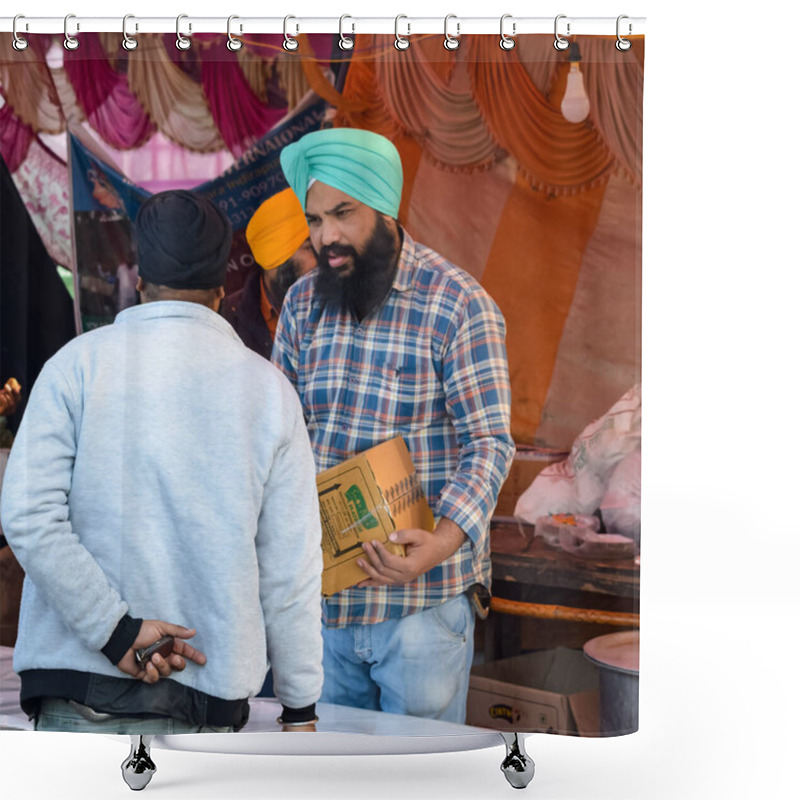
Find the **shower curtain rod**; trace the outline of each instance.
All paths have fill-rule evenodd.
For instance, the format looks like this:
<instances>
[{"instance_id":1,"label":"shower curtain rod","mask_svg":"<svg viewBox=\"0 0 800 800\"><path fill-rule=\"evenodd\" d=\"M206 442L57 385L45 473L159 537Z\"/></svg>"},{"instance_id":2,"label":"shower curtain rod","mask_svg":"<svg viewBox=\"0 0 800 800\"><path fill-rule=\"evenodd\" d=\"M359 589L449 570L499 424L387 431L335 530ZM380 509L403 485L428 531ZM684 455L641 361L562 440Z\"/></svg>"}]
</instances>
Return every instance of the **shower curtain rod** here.
<instances>
[{"instance_id":1,"label":"shower curtain rod","mask_svg":"<svg viewBox=\"0 0 800 800\"><path fill-rule=\"evenodd\" d=\"M303 33L339 33L350 36L354 33L398 34L405 36L420 34L445 34L445 27L451 36L470 34L501 33L510 36L526 34L554 34L557 25L559 36L590 35L644 35L645 17L571 17L564 15L553 17L517 17L508 14L494 17L460 17L454 14L443 17L362 17L346 15L339 17L308 17L291 15L287 17L201 17L186 14L179 17L140 17L129 15L126 24L127 34L176 32L179 23L181 34L202 33L226 33L230 30L233 35L264 33L282 34L287 32L293 36ZM122 32L124 17L91 17L76 15L61 17L41 17L17 15L16 31L20 35L29 34L64 33L67 24L71 37L86 32ZM0 32L12 32L15 16L2 16L0 20Z\"/></svg>"}]
</instances>

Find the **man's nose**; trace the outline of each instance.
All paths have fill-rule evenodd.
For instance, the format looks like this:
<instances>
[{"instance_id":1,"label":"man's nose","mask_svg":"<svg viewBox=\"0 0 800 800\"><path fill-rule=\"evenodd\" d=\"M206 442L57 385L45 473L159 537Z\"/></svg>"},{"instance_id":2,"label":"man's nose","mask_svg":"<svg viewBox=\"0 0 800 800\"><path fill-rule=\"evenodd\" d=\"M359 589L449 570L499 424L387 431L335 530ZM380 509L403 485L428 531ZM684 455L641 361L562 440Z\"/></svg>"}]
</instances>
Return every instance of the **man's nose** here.
<instances>
[{"instance_id":1,"label":"man's nose","mask_svg":"<svg viewBox=\"0 0 800 800\"><path fill-rule=\"evenodd\" d=\"M334 219L327 219L323 218L321 225L321 229L320 233L321 237L321 245L326 246L340 242L340 231L338 225Z\"/></svg>"}]
</instances>

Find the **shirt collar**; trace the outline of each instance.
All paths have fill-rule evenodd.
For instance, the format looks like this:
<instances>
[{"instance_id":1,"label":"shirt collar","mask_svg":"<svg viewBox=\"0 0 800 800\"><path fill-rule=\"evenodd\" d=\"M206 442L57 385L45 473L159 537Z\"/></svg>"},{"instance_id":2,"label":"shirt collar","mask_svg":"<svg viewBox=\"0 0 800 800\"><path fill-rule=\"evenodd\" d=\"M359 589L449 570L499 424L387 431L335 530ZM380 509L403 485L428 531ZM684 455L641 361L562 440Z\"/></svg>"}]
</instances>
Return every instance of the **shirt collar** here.
<instances>
[{"instance_id":1,"label":"shirt collar","mask_svg":"<svg viewBox=\"0 0 800 800\"><path fill-rule=\"evenodd\" d=\"M416 244L405 229L401 227L400 230L403 237L403 241L398 261L397 270L393 281L392 288L398 291L403 292L411 290L413 282L413 275L416 258Z\"/></svg>"},{"instance_id":2,"label":"shirt collar","mask_svg":"<svg viewBox=\"0 0 800 800\"><path fill-rule=\"evenodd\" d=\"M194 319L207 324L232 337L237 338L236 334L230 324L219 314L206 306L193 302L169 300L170 301L153 301L134 306L119 312L114 320L114 324L123 324L152 319L171 318Z\"/></svg>"}]
</instances>

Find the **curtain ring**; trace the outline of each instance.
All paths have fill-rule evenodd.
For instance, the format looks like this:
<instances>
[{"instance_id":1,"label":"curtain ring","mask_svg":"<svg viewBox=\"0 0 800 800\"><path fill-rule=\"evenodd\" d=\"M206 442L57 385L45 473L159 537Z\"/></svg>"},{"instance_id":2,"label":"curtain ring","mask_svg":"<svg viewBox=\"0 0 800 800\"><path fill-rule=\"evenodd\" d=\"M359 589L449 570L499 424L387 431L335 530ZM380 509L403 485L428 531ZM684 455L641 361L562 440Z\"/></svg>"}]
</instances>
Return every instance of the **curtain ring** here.
<instances>
[{"instance_id":1,"label":"curtain ring","mask_svg":"<svg viewBox=\"0 0 800 800\"><path fill-rule=\"evenodd\" d=\"M288 34L288 24L289 20L295 20L296 17L289 15L284 18L284 24L283 29L284 37L283 48L288 51L293 52L297 50L299 45L298 41Z\"/></svg>"},{"instance_id":2,"label":"curtain ring","mask_svg":"<svg viewBox=\"0 0 800 800\"><path fill-rule=\"evenodd\" d=\"M399 51L407 50L410 46L410 42L408 38L400 36L399 31L399 21L402 19L408 19L406 15L398 15L395 19L395 41L394 46ZM407 23L408 31L408 35L410 35L410 23Z\"/></svg>"},{"instance_id":3,"label":"curtain ring","mask_svg":"<svg viewBox=\"0 0 800 800\"><path fill-rule=\"evenodd\" d=\"M125 50L130 51L134 50L138 45L138 40L127 35L127 21L132 18L136 19L133 14L128 14L123 17L122 30L123 37L122 46ZM136 23L135 28L138 32L138 23Z\"/></svg>"},{"instance_id":4,"label":"curtain ring","mask_svg":"<svg viewBox=\"0 0 800 800\"><path fill-rule=\"evenodd\" d=\"M457 37L460 35L460 22L457 21L456 26L456 37L451 36L448 31L448 24L450 19L457 18L457 14L449 14L445 17L444 24L444 36L445 36L443 44L446 49L452 51L458 49L460 42Z\"/></svg>"},{"instance_id":5,"label":"curtain ring","mask_svg":"<svg viewBox=\"0 0 800 800\"><path fill-rule=\"evenodd\" d=\"M17 23L19 19L25 19L24 15L19 14L14 16L12 26L13 40L12 45L15 50L22 51L28 47L28 41L17 33ZM26 22L26 31L28 27Z\"/></svg>"},{"instance_id":6,"label":"curtain ring","mask_svg":"<svg viewBox=\"0 0 800 800\"><path fill-rule=\"evenodd\" d=\"M500 48L506 51L513 50L516 44L515 40L504 33L504 26L505 20L513 17L513 14L504 14L500 20ZM512 38L516 33L516 23L512 21Z\"/></svg>"},{"instance_id":7,"label":"curtain ring","mask_svg":"<svg viewBox=\"0 0 800 800\"><path fill-rule=\"evenodd\" d=\"M566 19L568 15L561 14L556 16L555 20L554 29L555 37L554 46L557 51L563 51L569 48L570 44L566 38L560 36L558 29L560 19ZM568 21L567 26L567 36L570 36L570 24Z\"/></svg>"},{"instance_id":8,"label":"curtain ring","mask_svg":"<svg viewBox=\"0 0 800 800\"><path fill-rule=\"evenodd\" d=\"M624 52L630 49L632 45L631 41L620 36L620 22L624 19L628 19L628 15L621 15L617 18L616 29L617 42L614 44L619 51ZM629 35L631 31L631 25L629 24L629 31Z\"/></svg>"},{"instance_id":9,"label":"curtain ring","mask_svg":"<svg viewBox=\"0 0 800 800\"><path fill-rule=\"evenodd\" d=\"M79 47L79 40L76 38L69 35L68 28L69 20L72 18L76 18L76 14L66 14L64 22L64 41L63 45L66 50L73 51ZM79 31L79 22L76 25L76 32Z\"/></svg>"},{"instance_id":10,"label":"curtain ring","mask_svg":"<svg viewBox=\"0 0 800 800\"><path fill-rule=\"evenodd\" d=\"M178 50L185 51L191 47L191 40L181 34L180 25L183 18L188 18L188 14L179 14L176 19L176 47ZM189 32L191 32L191 23L189 23Z\"/></svg>"},{"instance_id":11,"label":"curtain ring","mask_svg":"<svg viewBox=\"0 0 800 800\"><path fill-rule=\"evenodd\" d=\"M354 39L344 36L343 29L344 19L353 19L350 15L345 14L340 17L339 24L339 46L341 50L352 50L354 46ZM355 26L353 22L352 27L352 32L355 33Z\"/></svg>"},{"instance_id":12,"label":"curtain ring","mask_svg":"<svg viewBox=\"0 0 800 800\"><path fill-rule=\"evenodd\" d=\"M243 48L243 43L241 39L234 37L231 33L231 22L235 19L239 19L239 17L235 15L228 16L227 29L227 37L228 35L227 48L232 52L236 52ZM240 34L242 31L242 27L240 24Z\"/></svg>"}]
</instances>

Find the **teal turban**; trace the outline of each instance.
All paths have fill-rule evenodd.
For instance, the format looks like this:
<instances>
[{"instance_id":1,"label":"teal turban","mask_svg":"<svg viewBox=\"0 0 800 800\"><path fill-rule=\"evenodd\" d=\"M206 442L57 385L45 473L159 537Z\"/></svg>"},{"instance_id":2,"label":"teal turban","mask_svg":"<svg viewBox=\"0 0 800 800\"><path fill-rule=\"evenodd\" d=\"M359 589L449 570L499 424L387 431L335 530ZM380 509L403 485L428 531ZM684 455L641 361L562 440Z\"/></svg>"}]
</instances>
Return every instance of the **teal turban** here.
<instances>
[{"instance_id":1,"label":"teal turban","mask_svg":"<svg viewBox=\"0 0 800 800\"><path fill-rule=\"evenodd\" d=\"M288 183L297 196L304 210L309 181L313 178L346 194L383 214L397 218L401 199L403 174L401 160L396 148L387 138L366 130L343 128L332 128L309 133L281 151L280 162Z\"/></svg>"}]
</instances>

